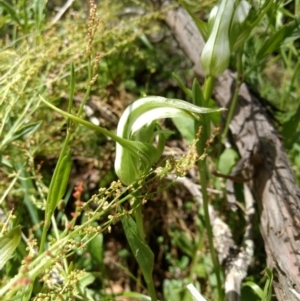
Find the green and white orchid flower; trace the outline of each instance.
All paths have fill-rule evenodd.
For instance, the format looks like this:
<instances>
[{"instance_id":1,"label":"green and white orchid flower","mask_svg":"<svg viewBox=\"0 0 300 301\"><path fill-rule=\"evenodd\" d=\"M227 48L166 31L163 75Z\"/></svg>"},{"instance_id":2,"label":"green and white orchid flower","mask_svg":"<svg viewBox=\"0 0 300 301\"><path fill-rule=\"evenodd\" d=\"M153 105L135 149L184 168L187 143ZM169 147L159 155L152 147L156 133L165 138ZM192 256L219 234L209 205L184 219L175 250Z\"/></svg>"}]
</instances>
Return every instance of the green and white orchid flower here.
<instances>
[{"instance_id":1,"label":"green and white orchid flower","mask_svg":"<svg viewBox=\"0 0 300 301\"><path fill-rule=\"evenodd\" d=\"M208 23L209 37L205 45L200 58L202 67L207 75L215 77L223 73L228 66L231 53L239 45L236 43L243 30L243 26L250 10L251 6L246 0L239 1L233 0L223 0L212 9Z\"/></svg>"},{"instance_id":2,"label":"green and white orchid flower","mask_svg":"<svg viewBox=\"0 0 300 301\"><path fill-rule=\"evenodd\" d=\"M169 99L157 96L149 96L136 101L127 107L120 119L117 130L117 136L135 143L135 151L117 142L116 148L115 171L119 178L124 184L128 185L137 180L151 169L161 156L163 152L165 144L165 133L156 121L163 118L172 118L176 117L198 119L200 118L199 114L216 112L224 109L214 109L202 108L182 100L176 99ZM157 140L156 147L152 144L157 136Z\"/></svg>"},{"instance_id":3,"label":"green and white orchid flower","mask_svg":"<svg viewBox=\"0 0 300 301\"><path fill-rule=\"evenodd\" d=\"M126 108L119 121L117 129L117 135L103 128L59 109L41 97L42 101L54 110L75 122L79 123L111 138L116 142L116 149L115 170L118 177L125 185L129 185L141 178L145 174L150 171L151 167L158 161L164 151L165 143L165 135L167 131L163 131L160 126L156 121L163 118L171 118L175 117L199 119L199 114L210 113L225 110L223 109L212 109L199 107L185 101L176 99L168 99L163 97L153 96L138 99ZM157 139L156 146L152 145L156 137Z\"/></svg>"}]
</instances>

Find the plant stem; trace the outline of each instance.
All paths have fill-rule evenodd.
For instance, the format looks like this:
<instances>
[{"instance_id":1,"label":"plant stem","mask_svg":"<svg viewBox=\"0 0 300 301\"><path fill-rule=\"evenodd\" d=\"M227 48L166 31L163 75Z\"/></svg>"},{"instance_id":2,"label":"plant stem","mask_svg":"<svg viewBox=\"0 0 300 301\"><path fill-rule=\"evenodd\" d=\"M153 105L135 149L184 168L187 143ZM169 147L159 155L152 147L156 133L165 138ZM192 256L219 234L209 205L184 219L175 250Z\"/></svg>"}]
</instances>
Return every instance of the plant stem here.
<instances>
[{"instance_id":1,"label":"plant stem","mask_svg":"<svg viewBox=\"0 0 300 301\"><path fill-rule=\"evenodd\" d=\"M233 117L236 106L237 100L238 100L238 96L241 84L242 84L242 80L241 80L243 72L242 61L242 48L239 52L238 50L236 57L237 61L237 75L234 93L232 99L229 112L227 118L226 123L222 136L222 143L224 143L227 137L230 123Z\"/></svg>"},{"instance_id":2,"label":"plant stem","mask_svg":"<svg viewBox=\"0 0 300 301\"><path fill-rule=\"evenodd\" d=\"M83 111L85 105L87 101L91 91L91 86L92 72L91 61L89 58L88 65L88 86L82 102L81 103L77 114L75 115L78 117L80 117Z\"/></svg>"},{"instance_id":3,"label":"plant stem","mask_svg":"<svg viewBox=\"0 0 300 301\"><path fill-rule=\"evenodd\" d=\"M201 190L203 201L204 216L206 229L207 231L209 246L217 280L218 296L218 300L222 300L223 293L220 274L220 268L217 256L214 248L213 239L213 233L210 218L208 204L207 186L206 163L206 159L204 155L198 162L198 167L200 175L201 186ZM204 122L202 123L204 126L201 136L197 144L197 151L200 156L204 154L206 146L206 142L210 135L210 123L209 116L204 116ZM214 85L215 79L214 77L208 76L205 80L203 91L204 104L199 100L194 98L194 103L199 106L206 106L211 97ZM200 125L202 124L195 120L195 133L197 133Z\"/></svg>"}]
</instances>

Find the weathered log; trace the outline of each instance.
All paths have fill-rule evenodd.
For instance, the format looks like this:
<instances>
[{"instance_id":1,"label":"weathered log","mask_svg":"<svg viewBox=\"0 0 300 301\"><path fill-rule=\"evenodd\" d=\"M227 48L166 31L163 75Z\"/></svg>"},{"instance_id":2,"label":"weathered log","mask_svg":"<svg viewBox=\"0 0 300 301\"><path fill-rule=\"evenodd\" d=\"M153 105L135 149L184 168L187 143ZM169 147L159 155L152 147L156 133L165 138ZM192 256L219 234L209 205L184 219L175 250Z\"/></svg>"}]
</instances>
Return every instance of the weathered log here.
<instances>
[{"instance_id":1,"label":"weathered log","mask_svg":"<svg viewBox=\"0 0 300 301\"><path fill-rule=\"evenodd\" d=\"M263 237L267 256L267 265L274 273L273 287L278 300L287 301L300 300L300 192L283 146L281 138L257 96L250 92L246 84L241 85L238 102L230 127L234 142L244 163L241 172L245 178L252 178L247 183L258 205L260 216L260 230ZM205 75L200 65L199 60L204 45L204 41L197 29L192 19L183 8L177 7L169 10L166 14L165 21L170 28L179 45L194 65L194 70L197 76L204 79ZM214 94L214 98L220 106L229 108L235 84L235 78L234 73L228 70L217 79Z\"/></svg>"}]
</instances>

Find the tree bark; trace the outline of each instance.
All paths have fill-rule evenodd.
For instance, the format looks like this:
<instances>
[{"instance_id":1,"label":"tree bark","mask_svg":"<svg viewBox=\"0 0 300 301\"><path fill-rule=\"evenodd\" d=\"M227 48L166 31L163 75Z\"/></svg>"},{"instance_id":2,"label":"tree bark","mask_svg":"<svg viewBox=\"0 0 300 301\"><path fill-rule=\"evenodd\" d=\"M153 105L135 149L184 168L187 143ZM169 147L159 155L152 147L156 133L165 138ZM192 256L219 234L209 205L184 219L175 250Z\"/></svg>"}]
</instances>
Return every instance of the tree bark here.
<instances>
[{"instance_id":1,"label":"tree bark","mask_svg":"<svg viewBox=\"0 0 300 301\"><path fill-rule=\"evenodd\" d=\"M261 104L258 97L251 92L245 83L240 88L238 103L230 127L233 139L241 157L243 168L241 172L245 178L252 178L247 183L258 205L260 216L260 230L264 241L267 258L267 265L274 273L273 287L278 300L287 301L300 300L300 191L298 187L279 134L269 118L267 112ZM205 75L199 63L200 55L205 43L192 19L183 8L177 7L167 11L165 21L170 28L179 45L194 65L194 70L197 76L204 79ZM235 84L235 74L228 70L217 79L213 95L215 100L220 106L229 108Z\"/></svg>"}]
</instances>

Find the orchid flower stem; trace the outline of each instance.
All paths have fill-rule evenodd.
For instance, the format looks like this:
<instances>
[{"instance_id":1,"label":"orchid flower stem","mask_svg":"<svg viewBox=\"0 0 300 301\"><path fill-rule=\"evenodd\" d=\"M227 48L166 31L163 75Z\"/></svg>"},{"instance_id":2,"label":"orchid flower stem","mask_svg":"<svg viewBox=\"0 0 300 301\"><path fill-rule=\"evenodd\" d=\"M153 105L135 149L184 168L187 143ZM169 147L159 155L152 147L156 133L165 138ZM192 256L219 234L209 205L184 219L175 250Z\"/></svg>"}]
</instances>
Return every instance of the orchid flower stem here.
<instances>
[{"instance_id":1,"label":"orchid flower stem","mask_svg":"<svg viewBox=\"0 0 300 301\"><path fill-rule=\"evenodd\" d=\"M237 102L238 98L238 96L241 84L242 84L242 80L241 80L243 72L242 63L242 48L239 52L238 50L236 57L237 61L237 74L235 88L232 99L230 107L225 126L222 136L222 143L224 143L227 137L230 123L233 117Z\"/></svg>"},{"instance_id":2,"label":"orchid flower stem","mask_svg":"<svg viewBox=\"0 0 300 301\"><path fill-rule=\"evenodd\" d=\"M201 190L203 201L204 216L210 250L213 264L217 280L218 296L218 300L222 300L223 293L220 274L220 268L217 256L214 248L213 239L213 233L210 218L208 205L207 184L206 161L205 154L206 144L207 139L209 139L210 120L209 120L208 116L202 116L207 118L202 120L204 120L204 127L200 138L197 144L197 149L199 156L204 155L198 162L198 167L200 175L201 185ZM204 104L198 103L201 100L194 99L194 104L200 106L207 105L208 101L210 100L214 85L215 77L208 76L205 80L203 91ZM195 132L197 133L198 129L201 124L197 121L195 121Z\"/></svg>"}]
</instances>

